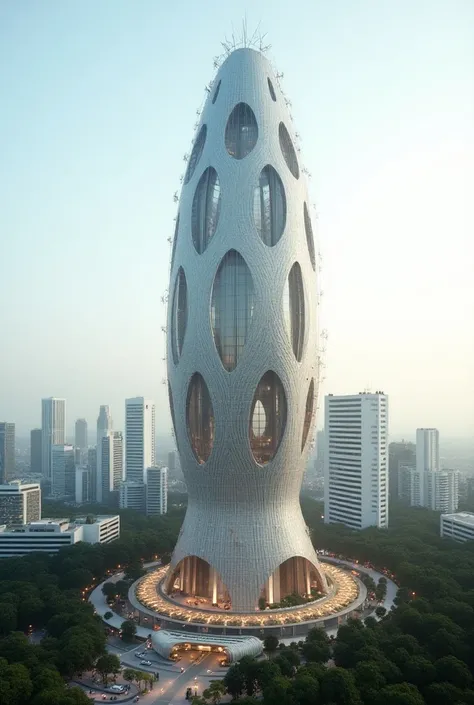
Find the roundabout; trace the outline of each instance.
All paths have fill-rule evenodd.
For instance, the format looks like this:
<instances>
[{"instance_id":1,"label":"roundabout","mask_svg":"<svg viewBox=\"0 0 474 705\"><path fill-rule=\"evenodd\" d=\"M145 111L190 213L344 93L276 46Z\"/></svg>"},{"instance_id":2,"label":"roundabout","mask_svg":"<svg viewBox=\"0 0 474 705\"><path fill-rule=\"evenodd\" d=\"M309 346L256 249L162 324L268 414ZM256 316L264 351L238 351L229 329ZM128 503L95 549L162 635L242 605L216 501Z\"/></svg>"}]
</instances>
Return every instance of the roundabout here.
<instances>
[{"instance_id":1,"label":"roundabout","mask_svg":"<svg viewBox=\"0 0 474 705\"><path fill-rule=\"evenodd\" d=\"M190 632L213 634L245 635L262 637L271 633L281 637L302 636L315 626L327 629L336 627L342 623L365 603L367 596L366 589L360 580L349 570L325 562L321 564L326 577L329 589L327 594L314 600L292 607L258 610L252 612L234 611L228 608L220 609L197 595L167 594L164 587L168 576L168 566L161 567L150 572L131 586L129 593L129 602L148 622L153 616L153 629L183 629Z\"/></svg>"}]
</instances>

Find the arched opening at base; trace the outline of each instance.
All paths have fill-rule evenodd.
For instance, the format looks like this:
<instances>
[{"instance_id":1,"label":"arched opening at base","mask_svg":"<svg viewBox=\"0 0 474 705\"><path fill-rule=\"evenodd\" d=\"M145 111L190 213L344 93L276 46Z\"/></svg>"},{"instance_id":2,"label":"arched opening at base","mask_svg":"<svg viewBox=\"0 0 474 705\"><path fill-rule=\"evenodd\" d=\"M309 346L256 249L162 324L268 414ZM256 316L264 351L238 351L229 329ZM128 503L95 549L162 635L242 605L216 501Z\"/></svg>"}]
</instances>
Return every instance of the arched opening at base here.
<instances>
[{"instance_id":1,"label":"arched opening at base","mask_svg":"<svg viewBox=\"0 0 474 705\"><path fill-rule=\"evenodd\" d=\"M278 566L263 587L259 602L260 609L267 606L290 607L318 599L324 595L326 591L321 575L320 570L307 559L300 556L296 556L288 559Z\"/></svg>"},{"instance_id":2,"label":"arched opening at base","mask_svg":"<svg viewBox=\"0 0 474 705\"><path fill-rule=\"evenodd\" d=\"M205 609L212 606L227 610L231 610L231 603L229 591L216 570L205 560L196 556L188 556L181 560L171 573L166 583L166 592L171 597L183 600L195 606L199 606Z\"/></svg>"}]
</instances>

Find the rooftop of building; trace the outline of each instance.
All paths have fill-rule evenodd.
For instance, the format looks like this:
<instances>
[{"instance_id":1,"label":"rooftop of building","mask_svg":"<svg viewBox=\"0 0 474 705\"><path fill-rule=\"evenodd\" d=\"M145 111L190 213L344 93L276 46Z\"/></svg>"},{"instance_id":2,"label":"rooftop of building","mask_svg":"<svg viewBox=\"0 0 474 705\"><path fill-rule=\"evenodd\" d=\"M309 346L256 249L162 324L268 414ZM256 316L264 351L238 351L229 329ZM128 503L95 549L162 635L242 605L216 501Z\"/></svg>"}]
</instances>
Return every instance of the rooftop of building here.
<instances>
[{"instance_id":1,"label":"rooftop of building","mask_svg":"<svg viewBox=\"0 0 474 705\"><path fill-rule=\"evenodd\" d=\"M79 527L86 525L96 525L108 521L115 520L119 520L119 515L99 515L92 517L92 522L89 517L78 517L73 520L66 518L44 518L40 520L21 525L4 525L0 526L0 533L10 532L23 533L44 531L47 532L49 531L57 533L70 532L76 531Z\"/></svg>"},{"instance_id":2,"label":"rooftop of building","mask_svg":"<svg viewBox=\"0 0 474 705\"><path fill-rule=\"evenodd\" d=\"M24 491L30 489L40 489L40 483L23 482L22 480L13 480L4 484L0 484L0 492L9 492Z\"/></svg>"},{"instance_id":3,"label":"rooftop of building","mask_svg":"<svg viewBox=\"0 0 474 705\"><path fill-rule=\"evenodd\" d=\"M474 512L464 511L448 514L442 514L441 518L443 520L458 521L469 524L474 526Z\"/></svg>"}]
</instances>

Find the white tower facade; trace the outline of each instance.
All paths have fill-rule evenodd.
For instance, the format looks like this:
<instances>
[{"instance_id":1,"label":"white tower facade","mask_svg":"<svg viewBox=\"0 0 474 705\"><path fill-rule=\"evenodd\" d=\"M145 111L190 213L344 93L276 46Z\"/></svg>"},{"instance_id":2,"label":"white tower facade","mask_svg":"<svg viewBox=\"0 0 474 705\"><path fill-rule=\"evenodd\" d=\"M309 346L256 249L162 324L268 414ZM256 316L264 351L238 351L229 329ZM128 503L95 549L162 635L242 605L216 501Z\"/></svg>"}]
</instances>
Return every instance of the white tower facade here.
<instances>
[{"instance_id":1,"label":"white tower facade","mask_svg":"<svg viewBox=\"0 0 474 705\"><path fill-rule=\"evenodd\" d=\"M111 415L109 405L100 405L99 415L97 419L97 430L96 453L96 467L95 480L96 486L95 491L96 501L102 501L103 493L103 486L106 481L103 476L104 474L102 470L102 441L113 431L113 421ZM107 474L107 468L104 473Z\"/></svg>"},{"instance_id":2,"label":"white tower facade","mask_svg":"<svg viewBox=\"0 0 474 705\"><path fill-rule=\"evenodd\" d=\"M354 529L361 529L371 526L386 528L388 524L388 398L381 391L374 394L362 394L343 396L327 395L325 406L325 423L326 441L325 456L324 517L325 523L342 523Z\"/></svg>"},{"instance_id":3,"label":"white tower facade","mask_svg":"<svg viewBox=\"0 0 474 705\"><path fill-rule=\"evenodd\" d=\"M417 471L422 473L426 471L434 472L440 470L439 441L439 433L438 429L432 428L418 428L416 432L416 465Z\"/></svg>"},{"instance_id":4,"label":"white tower facade","mask_svg":"<svg viewBox=\"0 0 474 705\"><path fill-rule=\"evenodd\" d=\"M147 515L163 515L167 513L168 481L168 467L151 467L146 469L146 511Z\"/></svg>"},{"instance_id":5,"label":"white tower facade","mask_svg":"<svg viewBox=\"0 0 474 705\"><path fill-rule=\"evenodd\" d=\"M123 435L119 432L109 431L101 438L101 442L98 450L100 453L101 485L98 489L97 498L97 502L108 502L110 492L119 491L121 483L123 480Z\"/></svg>"},{"instance_id":6,"label":"white tower facade","mask_svg":"<svg viewBox=\"0 0 474 705\"><path fill-rule=\"evenodd\" d=\"M145 472L147 468L155 464L155 403L142 397L126 399L125 458L126 480L134 482L145 482Z\"/></svg>"},{"instance_id":7,"label":"white tower facade","mask_svg":"<svg viewBox=\"0 0 474 705\"><path fill-rule=\"evenodd\" d=\"M42 400L42 473L47 479L52 479L52 449L54 445L65 445L66 411L66 399L50 397Z\"/></svg>"},{"instance_id":8,"label":"white tower facade","mask_svg":"<svg viewBox=\"0 0 474 705\"><path fill-rule=\"evenodd\" d=\"M262 54L246 47L232 52L218 72L201 115L184 178L172 254L168 319L168 372L170 405L180 459L187 485L189 501L185 521L173 555L167 588L228 600L234 610L254 610L261 596L273 604L292 592L308 594L314 589L325 592L327 585L301 513L299 495L311 437L318 393L318 353L316 260L307 189L295 146L290 116L271 65Z\"/></svg>"}]
</instances>

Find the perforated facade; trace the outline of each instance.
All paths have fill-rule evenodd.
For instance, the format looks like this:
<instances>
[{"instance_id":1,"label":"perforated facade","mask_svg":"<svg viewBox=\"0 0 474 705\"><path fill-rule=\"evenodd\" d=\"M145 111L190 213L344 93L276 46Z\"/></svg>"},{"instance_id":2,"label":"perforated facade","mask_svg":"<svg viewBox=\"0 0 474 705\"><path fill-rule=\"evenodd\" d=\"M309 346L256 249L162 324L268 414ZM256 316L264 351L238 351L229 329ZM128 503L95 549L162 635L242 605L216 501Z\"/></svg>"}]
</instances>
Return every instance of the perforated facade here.
<instances>
[{"instance_id":1,"label":"perforated facade","mask_svg":"<svg viewBox=\"0 0 474 705\"><path fill-rule=\"evenodd\" d=\"M220 605L221 600L237 610L254 610L260 597L273 604L292 592L306 595L328 589L301 513L299 496L318 397L317 300L314 247L305 180L299 162L289 113L270 64L262 54L247 48L234 51L221 66L203 110L189 158L180 201L172 256L168 321L168 372L170 403L178 448L189 494L188 510L172 560L167 589L207 596Z\"/></svg>"}]
</instances>

